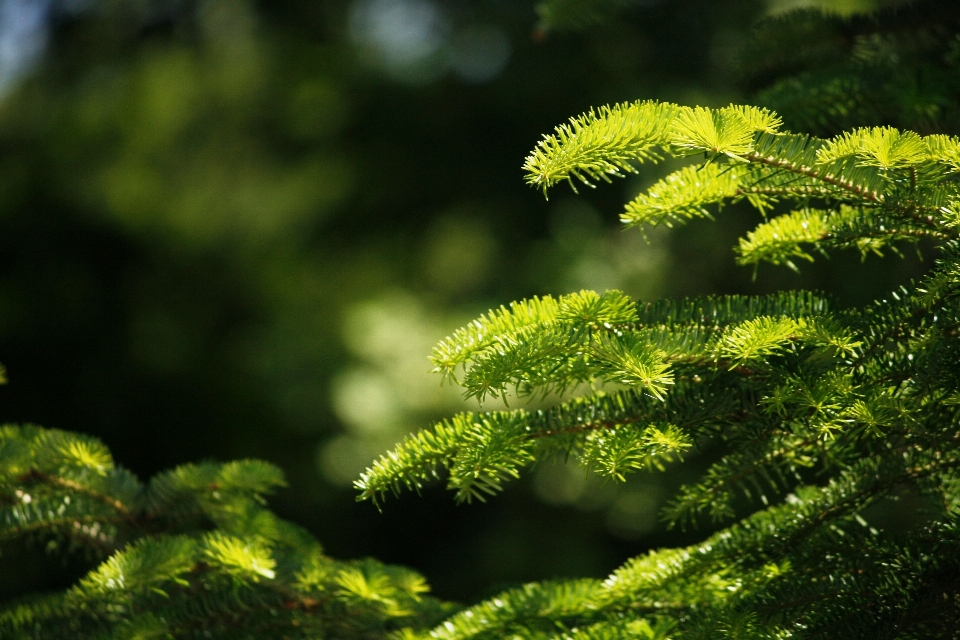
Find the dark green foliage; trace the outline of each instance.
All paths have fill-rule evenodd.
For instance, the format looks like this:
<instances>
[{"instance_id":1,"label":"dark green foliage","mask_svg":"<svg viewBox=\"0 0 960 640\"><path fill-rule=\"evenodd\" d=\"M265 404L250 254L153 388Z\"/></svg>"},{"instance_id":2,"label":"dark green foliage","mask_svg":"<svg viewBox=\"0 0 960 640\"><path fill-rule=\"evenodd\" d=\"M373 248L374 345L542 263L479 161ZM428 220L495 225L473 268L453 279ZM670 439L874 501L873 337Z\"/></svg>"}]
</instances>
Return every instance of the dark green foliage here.
<instances>
[{"instance_id":1,"label":"dark green foliage","mask_svg":"<svg viewBox=\"0 0 960 640\"><path fill-rule=\"evenodd\" d=\"M610 19L621 11L640 4L642 0L544 0L536 5L536 12L540 19L539 28L545 31L552 30L571 30L580 29L602 23Z\"/></svg>"},{"instance_id":2,"label":"dark green foliage","mask_svg":"<svg viewBox=\"0 0 960 640\"><path fill-rule=\"evenodd\" d=\"M925 132L956 131L960 122L960 103L957 99L960 76L960 6L951 0L921 0L912 2L890 2L878 13L844 18L814 10L792 12L762 21L740 48L739 72L750 87L758 91L756 103L777 110L791 129L828 136L856 126L891 125Z\"/></svg>"},{"instance_id":3,"label":"dark green foliage","mask_svg":"<svg viewBox=\"0 0 960 640\"><path fill-rule=\"evenodd\" d=\"M30 426L0 428L0 541L26 538L54 552L86 552L101 563L65 593L31 597L0 610L0 638L52 638L381 638L386 634L436 623L450 608L422 594L428 589L422 577L406 569L382 565L376 561L338 562L324 555L320 544L305 531L276 517L265 505L264 496L285 483L281 471L270 464L256 460L182 465L143 485L127 471L115 465L105 445L90 437Z\"/></svg>"}]
</instances>

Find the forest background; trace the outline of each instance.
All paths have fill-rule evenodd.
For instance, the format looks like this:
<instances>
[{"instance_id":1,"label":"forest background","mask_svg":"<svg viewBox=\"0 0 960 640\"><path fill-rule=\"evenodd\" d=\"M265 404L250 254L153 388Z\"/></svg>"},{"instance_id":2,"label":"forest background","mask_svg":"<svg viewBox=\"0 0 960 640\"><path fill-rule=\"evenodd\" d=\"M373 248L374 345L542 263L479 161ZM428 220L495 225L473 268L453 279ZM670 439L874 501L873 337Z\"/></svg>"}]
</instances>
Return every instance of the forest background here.
<instances>
[{"instance_id":1,"label":"forest background","mask_svg":"<svg viewBox=\"0 0 960 640\"><path fill-rule=\"evenodd\" d=\"M843 254L795 272L736 268L729 248L756 221L735 206L720 221L642 235L618 230L620 205L674 167L662 164L582 199L559 191L548 201L524 184L519 166L536 139L569 116L600 104L645 98L714 106L750 101L765 79L742 74L737 54L759 19L810 4L850 14L872 8L863 1L638 0L615 20L573 31L540 29L533 4L504 0L332 0L321 2L218 0L0 0L0 354L11 382L0 390L2 419L82 432L102 438L119 462L143 478L187 461L258 457L283 467L291 485L270 501L280 516L308 527L338 559L369 556L421 570L439 597L469 602L526 580L606 575L627 558L654 547L688 545L706 533L667 531L656 519L660 504L709 461L688 456L689 465L614 486L558 464L543 465L490 504L457 507L440 485L382 509L356 501L351 483L368 463L410 431L470 405L430 372L427 357L435 341L489 308L531 295L617 288L643 300L706 293L763 293L786 288L823 289L845 306L865 304L922 272L921 259L911 254L896 262ZM7 547L0 556L0 597L68 585L86 569Z\"/></svg>"}]
</instances>

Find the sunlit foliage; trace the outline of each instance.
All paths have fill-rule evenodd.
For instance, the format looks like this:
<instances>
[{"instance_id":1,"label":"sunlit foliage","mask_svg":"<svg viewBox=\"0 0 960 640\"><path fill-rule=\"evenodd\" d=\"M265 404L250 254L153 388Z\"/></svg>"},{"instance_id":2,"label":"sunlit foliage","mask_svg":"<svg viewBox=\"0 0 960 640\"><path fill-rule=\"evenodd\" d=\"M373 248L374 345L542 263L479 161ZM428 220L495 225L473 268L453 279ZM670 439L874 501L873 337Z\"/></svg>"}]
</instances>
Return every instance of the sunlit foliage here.
<instances>
[{"instance_id":1,"label":"sunlit foliage","mask_svg":"<svg viewBox=\"0 0 960 640\"><path fill-rule=\"evenodd\" d=\"M856 630L857 637L921 638L948 628L960 610L960 566L947 550L960 540L955 479L960 462L957 410L960 240L955 211L960 198L955 138L882 128L859 128L827 140L783 131L774 112L750 107L694 108L648 102L603 107L571 120L541 142L526 161L528 183L545 189L558 182L605 180L632 171L637 163L698 154L702 160L675 171L628 203L621 219L629 226L672 224L714 215L725 204L745 199L765 218L739 242L738 259L742 264L787 264L842 248L881 253L921 241L938 252L936 266L920 281L864 308L840 311L810 292L787 292L767 297L719 297L675 302L635 303L615 291L533 299L492 311L439 344L433 358L438 370L457 380L469 397L577 392L550 410L462 414L409 438L370 467L357 483L362 498L375 499L443 477L459 499L484 498L536 461L555 456L573 459L587 471L620 481L639 469L662 469L695 446L723 452L698 481L684 486L662 514L670 527L729 522L753 512L692 548L659 550L629 561L606 581L534 584L496 597L452 618L428 637L459 639L517 636L616 638L628 633L645 638L756 637L819 638L837 629ZM878 532L862 516L863 511L907 485L930 500L930 522L898 537Z\"/></svg>"}]
</instances>

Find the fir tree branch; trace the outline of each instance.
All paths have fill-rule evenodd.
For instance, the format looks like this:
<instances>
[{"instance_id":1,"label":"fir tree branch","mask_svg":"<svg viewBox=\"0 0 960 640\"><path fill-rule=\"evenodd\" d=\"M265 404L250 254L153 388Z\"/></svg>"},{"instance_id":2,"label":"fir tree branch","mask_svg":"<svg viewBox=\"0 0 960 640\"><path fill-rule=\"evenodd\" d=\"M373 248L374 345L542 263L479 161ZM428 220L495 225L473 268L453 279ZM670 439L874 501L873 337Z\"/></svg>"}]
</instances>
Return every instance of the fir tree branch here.
<instances>
[{"instance_id":1,"label":"fir tree branch","mask_svg":"<svg viewBox=\"0 0 960 640\"><path fill-rule=\"evenodd\" d=\"M119 513L126 521L131 523L136 520L130 507L114 497L95 490L91 487L77 482L40 471L36 469L32 469L16 479L20 484L37 483L42 483L52 487L68 490L75 493L89 497L108 506Z\"/></svg>"},{"instance_id":2,"label":"fir tree branch","mask_svg":"<svg viewBox=\"0 0 960 640\"><path fill-rule=\"evenodd\" d=\"M882 194L857 184L852 181L825 171L786 160L750 151L743 156L747 161L787 171L819 181L842 190L854 196L859 199L878 204L883 204L884 198Z\"/></svg>"}]
</instances>

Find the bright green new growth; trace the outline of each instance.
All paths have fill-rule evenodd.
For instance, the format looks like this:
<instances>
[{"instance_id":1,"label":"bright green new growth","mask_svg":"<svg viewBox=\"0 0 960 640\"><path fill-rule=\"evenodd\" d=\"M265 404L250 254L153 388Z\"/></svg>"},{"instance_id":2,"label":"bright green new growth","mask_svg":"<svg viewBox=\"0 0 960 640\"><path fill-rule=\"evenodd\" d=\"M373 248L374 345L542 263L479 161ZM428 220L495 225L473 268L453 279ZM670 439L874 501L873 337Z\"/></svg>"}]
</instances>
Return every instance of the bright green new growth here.
<instances>
[{"instance_id":1,"label":"bright green new growth","mask_svg":"<svg viewBox=\"0 0 960 640\"><path fill-rule=\"evenodd\" d=\"M921 136L887 127L858 129L829 140L778 132L780 120L767 110L733 106L722 109L692 108L648 102L601 108L574 119L543 140L526 160L527 182L546 189L560 181L607 179L635 170L635 163L659 161L664 155L685 156L704 153L708 162L674 172L628 203L621 219L629 226L672 224L711 215L709 207L745 199L763 213L771 212L783 200L821 200L841 206L828 211L805 208L762 224L740 244L740 263L753 265L762 261L793 266L793 258L812 259L803 245L819 250L855 246L863 252L880 252L898 240L950 240L951 200L956 191L952 183L960 162L960 140L943 135Z\"/></svg>"},{"instance_id":2,"label":"bright green new growth","mask_svg":"<svg viewBox=\"0 0 960 640\"><path fill-rule=\"evenodd\" d=\"M367 638L429 626L439 621L450 609L423 594L427 590L422 577L406 569L381 565L374 561L338 562L323 554L321 546L306 531L280 519L264 506L264 496L285 483L281 471L270 464L254 460L180 466L143 484L114 463L108 450L97 440L75 434L29 426L0 427L0 541L31 540L46 543L48 550L82 550L103 561L65 593L23 599L0 611L0 637L13 639L218 637L223 638Z\"/></svg>"},{"instance_id":3,"label":"bright green new growth","mask_svg":"<svg viewBox=\"0 0 960 640\"><path fill-rule=\"evenodd\" d=\"M935 266L920 282L866 308L839 312L811 293L788 292L766 297L718 297L638 304L617 291L529 299L492 311L440 343L433 355L434 368L462 385L468 397L560 393L560 402L551 409L462 414L409 437L365 472L357 483L362 498L374 500L442 478L461 501L486 497L538 460L558 456L618 482L638 469L661 469L693 449L718 449L722 454L697 482L684 487L661 514L671 526L742 519L691 548L659 550L630 561L606 580L531 584L461 612L423 638L808 638L837 636L908 638L942 637L960 617L960 479L960 393L960 183L960 140L942 135L924 136L887 127L856 129L829 141L780 131L776 114L747 106L712 109L642 102L604 107L575 118L539 143L524 164L529 184L545 190L559 182L608 180L669 155L704 157L657 182L627 205L622 220L629 226L671 224L709 216L726 204L746 199L764 218L737 246L738 263L794 265L831 249L854 248L864 254L922 241L940 253ZM928 522L896 537L875 530L861 514L872 504L906 487L927 499Z\"/></svg>"},{"instance_id":4,"label":"bright green new growth","mask_svg":"<svg viewBox=\"0 0 960 640\"><path fill-rule=\"evenodd\" d=\"M589 179L609 181L609 176L620 176L624 172L635 172L634 163L661 158L657 151L669 142L669 130L678 110L674 105L646 101L604 107L571 119L569 123L557 127L555 135L545 136L525 162L524 169L528 171L527 182L544 190L565 179L574 187L572 177L590 185Z\"/></svg>"}]
</instances>

